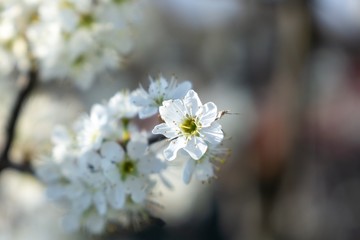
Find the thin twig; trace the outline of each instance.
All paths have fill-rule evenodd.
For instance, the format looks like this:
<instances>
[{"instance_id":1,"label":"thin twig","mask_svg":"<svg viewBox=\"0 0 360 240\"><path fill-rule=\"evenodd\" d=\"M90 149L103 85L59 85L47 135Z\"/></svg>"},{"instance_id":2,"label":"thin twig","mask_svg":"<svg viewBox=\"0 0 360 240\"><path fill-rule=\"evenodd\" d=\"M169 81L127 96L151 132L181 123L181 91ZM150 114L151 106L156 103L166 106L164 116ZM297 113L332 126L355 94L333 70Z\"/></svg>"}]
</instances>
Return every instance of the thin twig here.
<instances>
[{"instance_id":1,"label":"thin twig","mask_svg":"<svg viewBox=\"0 0 360 240\"><path fill-rule=\"evenodd\" d=\"M12 108L8 119L6 123L5 138L5 143L1 152L0 159L0 172L6 168L12 168L24 172L33 173L31 166L28 162L21 164L15 164L10 161L9 154L13 144L16 132L15 133L19 117L21 116L21 112L28 98L32 91L35 87L37 80L38 76L36 70L31 70L25 77L23 82L22 82L20 90L18 94L15 102Z\"/></svg>"}]
</instances>

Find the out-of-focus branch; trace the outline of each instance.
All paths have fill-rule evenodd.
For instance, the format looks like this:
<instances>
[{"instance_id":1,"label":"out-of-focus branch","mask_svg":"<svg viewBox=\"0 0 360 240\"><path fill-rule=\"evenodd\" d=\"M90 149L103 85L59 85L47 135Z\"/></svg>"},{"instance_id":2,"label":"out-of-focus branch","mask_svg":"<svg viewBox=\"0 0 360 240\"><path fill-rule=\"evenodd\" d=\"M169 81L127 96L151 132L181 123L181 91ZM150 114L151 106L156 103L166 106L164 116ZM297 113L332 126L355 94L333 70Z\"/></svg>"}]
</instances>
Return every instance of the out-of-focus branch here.
<instances>
[{"instance_id":1,"label":"out-of-focus branch","mask_svg":"<svg viewBox=\"0 0 360 240\"><path fill-rule=\"evenodd\" d=\"M148 144L150 145L163 140L167 138L166 137L162 135L152 135L152 136L148 138Z\"/></svg>"},{"instance_id":2,"label":"out-of-focus branch","mask_svg":"<svg viewBox=\"0 0 360 240\"><path fill-rule=\"evenodd\" d=\"M38 76L36 70L32 70L28 72L28 73L21 82L21 87L14 104L12 108L5 126L6 127L5 132L5 138L4 145L1 150L0 161L0 172L6 168L10 168L15 169L22 172L33 173L30 163L26 162L22 164L18 164L12 163L9 157L9 154L13 144L16 133L16 129L19 117L21 116L21 112L28 98L32 91L35 87L37 80Z\"/></svg>"}]
</instances>

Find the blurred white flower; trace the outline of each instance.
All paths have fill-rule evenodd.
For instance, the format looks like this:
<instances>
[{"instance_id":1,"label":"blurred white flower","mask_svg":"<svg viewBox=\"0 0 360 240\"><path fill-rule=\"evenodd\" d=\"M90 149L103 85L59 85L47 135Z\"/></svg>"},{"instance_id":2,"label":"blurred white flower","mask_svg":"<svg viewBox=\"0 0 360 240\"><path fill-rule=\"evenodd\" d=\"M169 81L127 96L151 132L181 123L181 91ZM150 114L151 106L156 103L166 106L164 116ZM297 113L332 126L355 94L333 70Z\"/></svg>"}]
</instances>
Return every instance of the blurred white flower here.
<instances>
[{"instance_id":1,"label":"blurred white flower","mask_svg":"<svg viewBox=\"0 0 360 240\"><path fill-rule=\"evenodd\" d=\"M55 127L52 134L52 142L54 146L53 148L53 152L52 153L55 161L61 161L67 157L72 155L75 153L73 153L75 145L75 140L72 135L73 135L70 131L63 126L57 125L59 126L55 126Z\"/></svg>"},{"instance_id":2,"label":"blurred white flower","mask_svg":"<svg viewBox=\"0 0 360 240\"><path fill-rule=\"evenodd\" d=\"M95 104L92 108L89 116L84 116L82 123L82 128L78 136L79 137L78 141L83 151L87 150L92 149L98 150L102 142L109 131L107 124L109 120L107 109L103 106L99 104Z\"/></svg>"},{"instance_id":3,"label":"blurred white flower","mask_svg":"<svg viewBox=\"0 0 360 240\"><path fill-rule=\"evenodd\" d=\"M62 204L66 208L66 212L63 224L65 229L69 231L76 231L80 229L86 229L90 232L95 234L103 232L108 221L114 221L125 227L135 224L139 221L151 219L151 210L156 204L155 196L160 182L170 189L172 185L165 177L169 161L176 158L178 150L183 148L187 158L191 158L184 164L182 181L188 184L193 176L202 181L208 181L215 177L215 171L224 159L226 151L219 148L224 136L221 125L216 122L223 112L218 113L216 104L210 102L202 104L196 92L190 89L182 99L161 100L162 105L159 109L160 115L165 122L156 126L152 132L156 134L162 134L171 140L170 145L166 146L162 143L155 144L153 139L148 132L138 130L133 120L138 121L137 116L139 108L133 104L132 97L133 92L125 91L117 93L107 101L100 104L94 104L89 115L85 115L75 122L72 128L57 126L54 130L52 136L53 149L50 155L43 157L43 164L36 168L36 172L39 177L46 185L48 197ZM187 82L177 85L172 78L170 85L165 79L161 78L151 83L148 96L166 98L184 95L184 89L190 88L191 84Z\"/></svg>"},{"instance_id":4,"label":"blurred white flower","mask_svg":"<svg viewBox=\"0 0 360 240\"><path fill-rule=\"evenodd\" d=\"M194 159L198 160L204 155L209 145L216 145L220 143L224 136L222 130L221 125L215 122L218 113L216 105L211 102L209 102L203 105L195 91L191 90L186 94L183 100L180 99L164 101L163 104L159 109L161 117L165 122L154 127L152 133L157 134L161 134L170 139L171 141L168 147L164 151L164 155L167 160L173 160L176 158L178 150L183 149Z\"/></svg>"},{"instance_id":5,"label":"blurred white flower","mask_svg":"<svg viewBox=\"0 0 360 240\"><path fill-rule=\"evenodd\" d=\"M152 154L148 148L147 139L140 135L142 137L133 137L128 143L126 149L126 154L122 158L118 157L114 157L114 153L119 151L114 149L119 147L114 144L107 146L108 153L103 154L113 155L107 158L107 161L103 161L102 164L105 175L114 186L118 186L121 190L125 198L125 194L131 197L131 200L137 203L140 203L144 201L149 189L151 186L151 182L148 177L150 174L159 173L166 167L161 160L157 158L155 154Z\"/></svg>"},{"instance_id":6,"label":"blurred white flower","mask_svg":"<svg viewBox=\"0 0 360 240\"><path fill-rule=\"evenodd\" d=\"M77 231L81 228L82 224L90 233L95 234L99 234L103 232L105 227L107 217L103 215L98 214L98 212L94 209L90 209L85 216L75 212L71 212L64 216L62 223L62 224L64 228L67 232L73 232Z\"/></svg>"},{"instance_id":7,"label":"blurred white flower","mask_svg":"<svg viewBox=\"0 0 360 240\"><path fill-rule=\"evenodd\" d=\"M154 81L150 76L150 84L148 92L144 90L142 86L134 91L132 98L134 104L140 107L139 116L142 119L150 117L154 115L158 112L158 108L162 105L163 101L171 99L176 99L183 98L187 92L187 91L191 89L191 83L187 81L177 84L174 77L172 77L169 83L164 77L160 76Z\"/></svg>"},{"instance_id":8,"label":"blurred white flower","mask_svg":"<svg viewBox=\"0 0 360 240\"><path fill-rule=\"evenodd\" d=\"M120 92L116 94L111 98L110 99L108 103L108 108L109 114L111 117L115 117L117 119L129 119L135 117L138 113L138 107L132 103L131 98L132 93L131 95L128 90L123 92Z\"/></svg>"},{"instance_id":9,"label":"blurred white flower","mask_svg":"<svg viewBox=\"0 0 360 240\"><path fill-rule=\"evenodd\" d=\"M312 5L316 19L320 24L321 29L329 32L339 38L347 40L352 40L357 42L360 36L360 2L357 0L346 0L342 1L330 0L315 0Z\"/></svg>"},{"instance_id":10,"label":"blurred white flower","mask_svg":"<svg viewBox=\"0 0 360 240\"><path fill-rule=\"evenodd\" d=\"M80 1L68 0L47 1L40 9L40 20L43 24L43 28L39 29L32 34L36 43L36 51L40 60L40 69L43 77L48 80L55 79L72 79L80 88L88 88L98 75L109 69L114 70L119 69L122 63L123 56L129 52L132 47L132 39L130 25L133 21L129 15L136 14L136 11L131 11L131 14L123 14L130 5L137 5L135 1L124 1L115 4L113 1L100 1L84 0ZM44 33L54 32L54 36L44 38ZM117 15L117 18L112 18L106 13L110 8L112 15ZM62 70L57 69L60 66Z\"/></svg>"},{"instance_id":11,"label":"blurred white flower","mask_svg":"<svg viewBox=\"0 0 360 240\"><path fill-rule=\"evenodd\" d=\"M18 0L4 0L0 2L0 48L1 64L0 68L1 74L8 74L15 70L22 72L28 71L32 66L32 55L31 50L32 44L28 36L29 31L38 25L38 8L42 0L36 0L32 1L28 0L24 1Z\"/></svg>"},{"instance_id":12,"label":"blurred white flower","mask_svg":"<svg viewBox=\"0 0 360 240\"><path fill-rule=\"evenodd\" d=\"M87 0L5 0L0 2L0 64L0 70L2 74L7 74L15 70L25 72L36 66L41 74L41 79L45 81L56 80L72 80L79 88L87 89L97 77L106 70L118 70L122 65L124 56L129 53L132 48L132 26L138 17L141 0L133 1L115 1L103 0L99 1Z\"/></svg>"},{"instance_id":13,"label":"blurred white flower","mask_svg":"<svg viewBox=\"0 0 360 240\"><path fill-rule=\"evenodd\" d=\"M182 175L183 177L183 182L187 184L191 181L193 175L200 181L205 182L210 180L216 177L216 171L218 167L217 164L221 164L224 163L226 158L230 150L222 148L218 145L216 146L209 146L207 150L203 156L199 160L195 161L191 158L187 160L184 166Z\"/></svg>"},{"instance_id":14,"label":"blurred white flower","mask_svg":"<svg viewBox=\"0 0 360 240\"><path fill-rule=\"evenodd\" d=\"M73 232L83 227L92 233L101 233L107 221L112 220L119 221L119 216L127 218L137 214L145 216L147 211L148 200L157 180L153 179L152 175L161 173L166 167L165 161L159 158L158 154L152 150L148 143L148 137L146 133L139 133L128 121L125 125L121 120L136 116L136 112L131 106L128 94L118 93L105 105L95 104L92 108L89 116L84 117L77 122L73 130L69 130L59 126L55 128L52 137L54 146L51 156L44 158L44 163L36 169L37 175L46 183L48 196L52 199L63 203L68 210L64 222L65 229ZM125 139L122 131L128 132Z\"/></svg>"},{"instance_id":15,"label":"blurred white flower","mask_svg":"<svg viewBox=\"0 0 360 240\"><path fill-rule=\"evenodd\" d=\"M149 194L155 183L149 176L163 170L165 165L150 152L145 141L132 140L127 145L127 152L125 152L117 142L106 141L102 144L99 151L90 150L84 153L79 153L76 159L64 161L60 163L48 161L37 169L37 174L47 185L48 196L53 199L64 203L68 209L64 222L65 229L69 231L76 231L80 228L84 228L93 233L101 233L107 220L115 214L122 215L126 215L128 211L144 211ZM94 217L102 224L94 229L86 223Z\"/></svg>"},{"instance_id":16,"label":"blurred white flower","mask_svg":"<svg viewBox=\"0 0 360 240\"><path fill-rule=\"evenodd\" d=\"M69 164L70 160L65 161L60 164L55 164L51 165L52 162L48 162L37 169L37 173L40 178L47 183L48 187L47 192L52 199L68 204L69 210L64 219L64 228L69 231L76 231L81 227L85 227L89 231L93 233L97 233L101 232L105 223L108 210L113 206L110 197L112 197L109 190L110 186L102 174L101 167L102 157L96 152L90 151L80 155L77 159L73 159L71 166ZM98 226L94 229L86 223L96 216L103 221L102 227ZM54 172L56 177L50 177ZM67 174L70 170L72 174Z\"/></svg>"}]
</instances>

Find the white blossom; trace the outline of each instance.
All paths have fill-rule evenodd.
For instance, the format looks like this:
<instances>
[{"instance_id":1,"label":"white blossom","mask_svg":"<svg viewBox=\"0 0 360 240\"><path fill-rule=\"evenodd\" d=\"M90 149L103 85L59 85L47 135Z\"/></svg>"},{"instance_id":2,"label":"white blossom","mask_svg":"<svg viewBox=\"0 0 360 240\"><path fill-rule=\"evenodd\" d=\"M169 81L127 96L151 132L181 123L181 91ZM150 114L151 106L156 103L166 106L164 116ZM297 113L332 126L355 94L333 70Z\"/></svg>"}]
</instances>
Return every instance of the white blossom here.
<instances>
[{"instance_id":1,"label":"white blossom","mask_svg":"<svg viewBox=\"0 0 360 240\"><path fill-rule=\"evenodd\" d=\"M160 77L154 81L150 76L150 85L147 93L141 85L133 94L132 100L134 104L140 107L139 116L142 119L150 117L154 115L158 112L158 108L162 105L163 101L171 99L176 99L184 97L187 91L191 89L191 83L187 81L177 84L174 77L172 77L169 83L164 77L160 76Z\"/></svg>"},{"instance_id":2,"label":"white blossom","mask_svg":"<svg viewBox=\"0 0 360 240\"><path fill-rule=\"evenodd\" d=\"M31 51L32 43L29 38L29 32L38 25L38 8L43 0L4 0L0 2L0 68L1 74L8 74L15 70L21 72L25 72L29 70L33 67L31 62L33 57Z\"/></svg>"},{"instance_id":3,"label":"white blossom","mask_svg":"<svg viewBox=\"0 0 360 240\"><path fill-rule=\"evenodd\" d=\"M170 186L163 174L167 168L168 160L172 160L176 157L178 150L184 149L190 156L183 169L183 181L188 184L193 176L202 181L208 181L216 176L217 164L223 161L225 152L219 148L224 136L220 125L216 122L220 115L215 104L211 102L202 104L196 92L190 89L182 99L173 99L163 101L159 109L160 115L164 122L156 126L152 132L156 134L161 134L170 139L170 143L163 152L163 143L148 145L149 133L144 131L140 132L133 122L139 111L131 99L132 94L128 91L118 92L108 101L93 105L89 115L85 115L77 121L71 129L60 126L56 127L52 135L53 148L50 156L43 157L44 163L37 168L36 172L39 177L47 186L47 195L52 199L62 204L66 209L63 225L66 230L71 231L85 229L94 234L98 234L103 232L107 223L111 221L127 226L139 220L149 218L149 202L151 204L157 182L162 180L165 186ZM149 92L156 93L159 87L160 96L175 97L183 94L183 90L189 87L188 83L177 85L173 82L169 85L164 79L152 83ZM165 89L171 89L170 93L166 93Z\"/></svg>"},{"instance_id":4,"label":"white blossom","mask_svg":"<svg viewBox=\"0 0 360 240\"><path fill-rule=\"evenodd\" d=\"M215 121L218 114L216 104L209 102L203 105L195 91L190 90L182 100L180 99L164 101L162 106L159 109L161 117L165 122L154 127L151 133L163 135L171 140L169 146L164 151L164 155L167 160L173 160L176 158L178 150L183 149L194 159L198 160L204 155L209 145L216 145L220 143L224 137L221 126Z\"/></svg>"},{"instance_id":5,"label":"white blossom","mask_svg":"<svg viewBox=\"0 0 360 240\"><path fill-rule=\"evenodd\" d=\"M69 232L74 232L79 230L82 226L86 228L89 232L94 234L98 234L102 233L105 227L107 217L99 214L97 212L95 209L90 209L87 213L86 215L79 214L78 212L70 212L66 214L62 222L62 224L65 230Z\"/></svg>"},{"instance_id":6,"label":"white blossom","mask_svg":"<svg viewBox=\"0 0 360 240\"><path fill-rule=\"evenodd\" d=\"M119 70L123 64L125 56L129 53L133 46L132 27L138 18L141 0L133 1L118 1L102 0L98 1L88 0L2 0L0 4L0 72L6 75L14 70L26 72L37 66L43 81L60 80L71 80L79 87L85 89L89 87L96 78L107 70Z\"/></svg>"},{"instance_id":7,"label":"white blossom","mask_svg":"<svg viewBox=\"0 0 360 240\"><path fill-rule=\"evenodd\" d=\"M65 128L64 126L59 125L54 128L51 139L54 146L52 152L52 154L54 158L54 160L60 162L67 158L67 156L71 157L74 153L75 149L74 148L76 143L71 131Z\"/></svg>"},{"instance_id":8,"label":"white blossom","mask_svg":"<svg viewBox=\"0 0 360 240\"><path fill-rule=\"evenodd\" d=\"M78 137L78 141L83 151L87 150L92 149L98 150L104 138L108 133L108 126L107 124L109 120L108 113L105 107L99 104L97 104L92 107L91 111L90 116L84 116L82 123L82 129L81 129Z\"/></svg>"},{"instance_id":9,"label":"white blossom","mask_svg":"<svg viewBox=\"0 0 360 240\"><path fill-rule=\"evenodd\" d=\"M134 137L128 142L126 149L126 153L124 158L109 158L103 163L103 167L106 177L111 181L113 185L126 190L121 193L129 195L134 202L139 203L144 201L150 186L151 186L151 182L148 177L150 174L159 173L164 167L162 161L149 151L146 138ZM118 147L114 144L107 146L109 152L112 154L119 150L114 150ZM103 148L101 152L103 155Z\"/></svg>"},{"instance_id":10,"label":"white blossom","mask_svg":"<svg viewBox=\"0 0 360 240\"><path fill-rule=\"evenodd\" d=\"M88 88L96 78L100 74L107 70L116 70L121 66L123 57L128 54L132 47L132 35L130 27L131 18L129 20L127 15L122 14L128 5L133 5L133 1L124 1L111 8L114 15L118 15L117 19L109 18L106 11L110 6L110 1L74 0L56 0L52 1L48 1L40 8L40 20L42 27L33 31L32 36L35 43L35 51L39 59L41 75L45 80L60 79L70 79L76 83L80 88ZM45 37L49 33L53 34L49 37ZM122 21L121 27L117 22ZM134 10L131 14L136 14Z\"/></svg>"},{"instance_id":11,"label":"white blossom","mask_svg":"<svg viewBox=\"0 0 360 240\"><path fill-rule=\"evenodd\" d=\"M131 95L128 90L123 92L119 92L117 93L111 98L110 99L108 103L108 107L109 115L117 119L129 119L135 117L138 113L138 107L132 103L131 99Z\"/></svg>"},{"instance_id":12,"label":"white blossom","mask_svg":"<svg viewBox=\"0 0 360 240\"><path fill-rule=\"evenodd\" d=\"M119 221L119 216L126 217L127 215L146 214L146 204L151 192L157 182L152 176L161 172L166 168L165 164L151 148L147 141L148 137L146 133L141 133L129 123L125 124L121 121L124 117L128 120L136 115L127 94L116 94L107 104L96 104L91 108L90 115L85 116L76 122L73 131L59 125L55 128L52 136L53 148L51 156L45 157L44 163L35 170L38 176L46 183L48 196L53 200L63 203L67 210L64 220L64 228L69 231L74 231L84 228L93 233L101 233L104 229L106 222L110 220ZM123 132L127 132L127 137L122 136Z\"/></svg>"},{"instance_id":13,"label":"white blossom","mask_svg":"<svg viewBox=\"0 0 360 240\"><path fill-rule=\"evenodd\" d=\"M194 161L194 159L189 158L186 162L184 166L182 175L184 183L188 184L191 180L194 174L196 179L203 182L209 181L211 179L216 177L216 171L218 168L218 164L223 164L230 150L222 148L218 145L216 146L210 146L202 157L198 160Z\"/></svg>"}]
</instances>

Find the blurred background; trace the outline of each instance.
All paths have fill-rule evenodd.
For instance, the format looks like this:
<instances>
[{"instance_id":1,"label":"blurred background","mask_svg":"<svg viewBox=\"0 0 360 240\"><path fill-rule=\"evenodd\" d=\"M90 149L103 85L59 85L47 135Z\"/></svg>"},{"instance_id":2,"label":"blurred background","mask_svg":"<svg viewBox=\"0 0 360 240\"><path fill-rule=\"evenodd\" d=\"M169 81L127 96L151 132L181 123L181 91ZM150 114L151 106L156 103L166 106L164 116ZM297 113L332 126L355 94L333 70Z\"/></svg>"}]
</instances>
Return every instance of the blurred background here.
<instances>
[{"instance_id":1,"label":"blurred background","mask_svg":"<svg viewBox=\"0 0 360 240\"><path fill-rule=\"evenodd\" d=\"M173 166L169 177L175 184L174 190L160 189L156 200L162 207L157 210L160 218L166 222L165 227L152 226L142 232L116 231L100 236L90 236L85 233L67 234L61 230L60 219L63 211L47 201L43 186L30 176L9 170L1 173L0 180L0 240L25 239L182 239L300 240L360 239L360 0L350 0L153 0L141 15L141 24L134 27L134 48L125 60L125 67L118 72L107 72L87 91L78 90L68 83L48 83L39 85L27 104L20 121L14 148L10 155L16 161L35 160L51 148L50 135L54 124L71 124L82 112L89 111L92 104L108 99L117 91L123 88L135 89L140 83L148 87L148 75L155 77L161 73L165 77L177 76L178 81L190 80L203 102L212 101L222 110L229 110L232 114L226 115L220 120L226 135L225 145L233 151L219 172L217 179L208 184L193 182L187 187L178 179L182 171ZM17 92L17 85L14 79L0 79L0 115L1 129L0 142L3 135L4 123Z\"/></svg>"}]
</instances>

